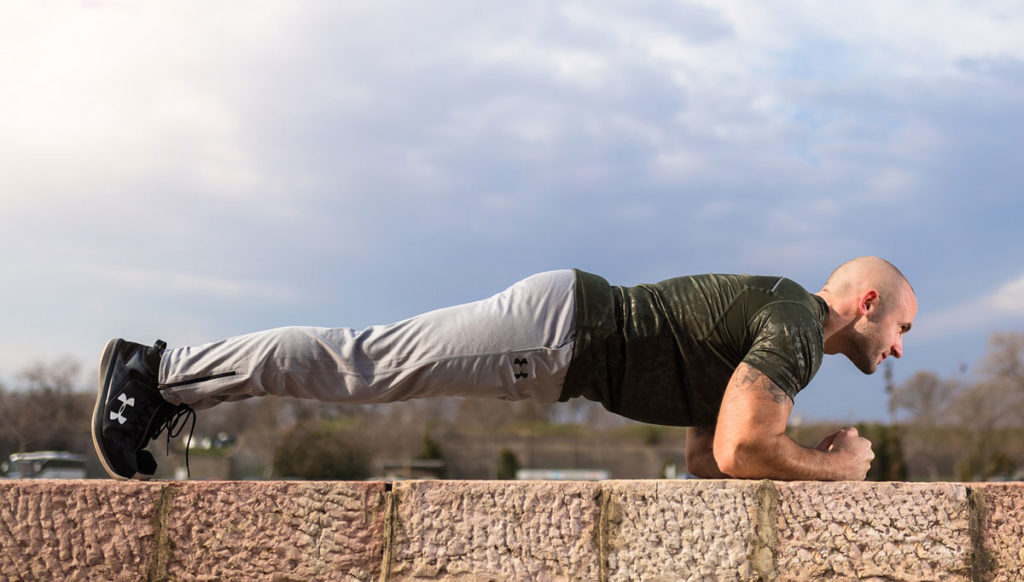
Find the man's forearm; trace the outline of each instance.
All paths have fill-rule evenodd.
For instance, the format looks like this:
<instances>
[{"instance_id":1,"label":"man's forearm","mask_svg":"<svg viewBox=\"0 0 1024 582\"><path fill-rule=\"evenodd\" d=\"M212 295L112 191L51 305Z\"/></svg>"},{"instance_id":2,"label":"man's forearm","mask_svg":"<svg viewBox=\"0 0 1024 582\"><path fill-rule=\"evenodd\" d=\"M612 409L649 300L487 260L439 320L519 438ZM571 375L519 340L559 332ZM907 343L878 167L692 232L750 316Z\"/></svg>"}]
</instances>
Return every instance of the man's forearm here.
<instances>
[{"instance_id":1,"label":"man's forearm","mask_svg":"<svg viewBox=\"0 0 1024 582\"><path fill-rule=\"evenodd\" d=\"M686 435L686 454L687 472L701 478L730 478L730 476L721 471L714 457L713 448L715 429L714 425L704 426L688 427Z\"/></svg>"},{"instance_id":2,"label":"man's forearm","mask_svg":"<svg viewBox=\"0 0 1024 582\"><path fill-rule=\"evenodd\" d=\"M843 466L843 459L841 455L803 447L799 445L783 433L774 437L757 439L757 441L736 444L729 449L718 462L726 467L730 474L739 478L789 480L839 480L852 479L849 469Z\"/></svg>"},{"instance_id":3,"label":"man's forearm","mask_svg":"<svg viewBox=\"0 0 1024 582\"><path fill-rule=\"evenodd\" d=\"M759 370L742 362L733 374L722 400L712 446L717 464L723 472L740 478L763 478L789 480L863 480L873 457L868 440L859 437L853 428L835 434L829 447L810 449L801 446L785 435L786 424L793 406L792 398Z\"/></svg>"},{"instance_id":4,"label":"man's forearm","mask_svg":"<svg viewBox=\"0 0 1024 582\"><path fill-rule=\"evenodd\" d=\"M687 472L693 475L701 478L716 479L727 479L732 477L722 472L719 468L712 451L709 449L704 453L687 457Z\"/></svg>"}]
</instances>

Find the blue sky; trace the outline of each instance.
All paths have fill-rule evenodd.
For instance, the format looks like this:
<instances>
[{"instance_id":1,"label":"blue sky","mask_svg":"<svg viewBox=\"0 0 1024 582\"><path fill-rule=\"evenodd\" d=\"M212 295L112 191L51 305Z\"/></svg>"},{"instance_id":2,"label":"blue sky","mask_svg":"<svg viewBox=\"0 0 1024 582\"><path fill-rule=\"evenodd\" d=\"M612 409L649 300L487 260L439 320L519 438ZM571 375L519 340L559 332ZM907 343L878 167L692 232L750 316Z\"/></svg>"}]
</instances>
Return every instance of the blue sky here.
<instances>
[{"instance_id":1,"label":"blue sky","mask_svg":"<svg viewBox=\"0 0 1024 582\"><path fill-rule=\"evenodd\" d=\"M1019 225L1024 204L1024 10L1017 2L696 2L382 1L124 2L97 1L0 4L0 303L0 377L9 379L28 364L71 354L91 373L109 336L187 345L286 324L362 327L489 295L532 272L576 266L628 285L705 271L785 274L815 291L838 263L866 253L886 257L905 271L918 293L921 311L894 371L897 382L922 369L952 376L964 362L973 370L991 332L1024 330L1024 235ZM843 359L827 358L820 374L797 400L797 412L809 419L857 420L886 417L882 375L864 376Z\"/></svg>"}]
</instances>

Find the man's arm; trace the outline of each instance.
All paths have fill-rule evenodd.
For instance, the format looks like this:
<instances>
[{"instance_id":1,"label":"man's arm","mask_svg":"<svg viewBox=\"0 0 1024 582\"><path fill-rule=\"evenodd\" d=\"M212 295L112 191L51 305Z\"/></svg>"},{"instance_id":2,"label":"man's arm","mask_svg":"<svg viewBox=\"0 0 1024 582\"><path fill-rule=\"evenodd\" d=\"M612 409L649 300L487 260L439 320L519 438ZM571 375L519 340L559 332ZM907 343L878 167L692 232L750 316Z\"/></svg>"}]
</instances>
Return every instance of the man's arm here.
<instances>
[{"instance_id":1,"label":"man's arm","mask_svg":"<svg viewBox=\"0 0 1024 582\"><path fill-rule=\"evenodd\" d=\"M703 426L699 427L688 427L686 434L686 460L687 472L695 476L703 478L732 478L720 470L715 460L713 452L713 444L715 432L715 426Z\"/></svg>"},{"instance_id":2,"label":"man's arm","mask_svg":"<svg viewBox=\"0 0 1024 582\"><path fill-rule=\"evenodd\" d=\"M748 364L741 363L732 376L723 397L713 441L713 454L718 467L727 474L742 478L761 478L785 480L864 480L874 455L869 441L858 436L853 428L830 435L831 441L814 449L802 447L785 435L785 428L794 403L777 385L761 372Z\"/></svg>"}]
</instances>

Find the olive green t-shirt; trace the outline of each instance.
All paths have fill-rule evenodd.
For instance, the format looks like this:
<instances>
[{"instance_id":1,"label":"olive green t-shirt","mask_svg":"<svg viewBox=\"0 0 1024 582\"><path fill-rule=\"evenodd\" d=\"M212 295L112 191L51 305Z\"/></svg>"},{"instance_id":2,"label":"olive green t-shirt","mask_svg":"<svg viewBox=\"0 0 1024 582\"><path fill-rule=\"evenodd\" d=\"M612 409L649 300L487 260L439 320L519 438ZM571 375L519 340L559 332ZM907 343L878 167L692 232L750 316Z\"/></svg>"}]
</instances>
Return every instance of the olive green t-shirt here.
<instances>
[{"instance_id":1,"label":"olive green t-shirt","mask_svg":"<svg viewBox=\"0 0 1024 582\"><path fill-rule=\"evenodd\" d=\"M576 341L560 401L579 396L602 403L607 410L643 422L680 426L714 425L726 386L741 361L761 371L792 398L809 383L821 365L823 354L823 326L829 312L826 302L785 277L714 274L673 278L654 284L631 287L610 286L602 277L576 270Z\"/></svg>"}]
</instances>

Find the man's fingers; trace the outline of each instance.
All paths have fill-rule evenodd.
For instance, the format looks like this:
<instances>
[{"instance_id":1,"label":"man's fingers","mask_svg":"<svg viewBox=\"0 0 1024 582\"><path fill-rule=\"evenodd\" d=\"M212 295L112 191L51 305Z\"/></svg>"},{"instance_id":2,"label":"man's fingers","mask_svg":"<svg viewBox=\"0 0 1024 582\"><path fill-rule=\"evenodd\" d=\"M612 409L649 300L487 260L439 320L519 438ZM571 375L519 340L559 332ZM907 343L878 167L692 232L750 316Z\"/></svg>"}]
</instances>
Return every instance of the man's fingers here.
<instances>
[{"instance_id":1,"label":"man's fingers","mask_svg":"<svg viewBox=\"0 0 1024 582\"><path fill-rule=\"evenodd\" d=\"M858 438L858 433L856 429L852 427L844 429L841 429L830 435L819 444L819 450L832 451L838 446L845 446L847 442L854 440Z\"/></svg>"},{"instance_id":2,"label":"man's fingers","mask_svg":"<svg viewBox=\"0 0 1024 582\"><path fill-rule=\"evenodd\" d=\"M842 431L841 430L830 434L823 438L818 444L815 448L820 451L826 452L831 450L835 440L839 435Z\"/></svg>"}]
</instances>

